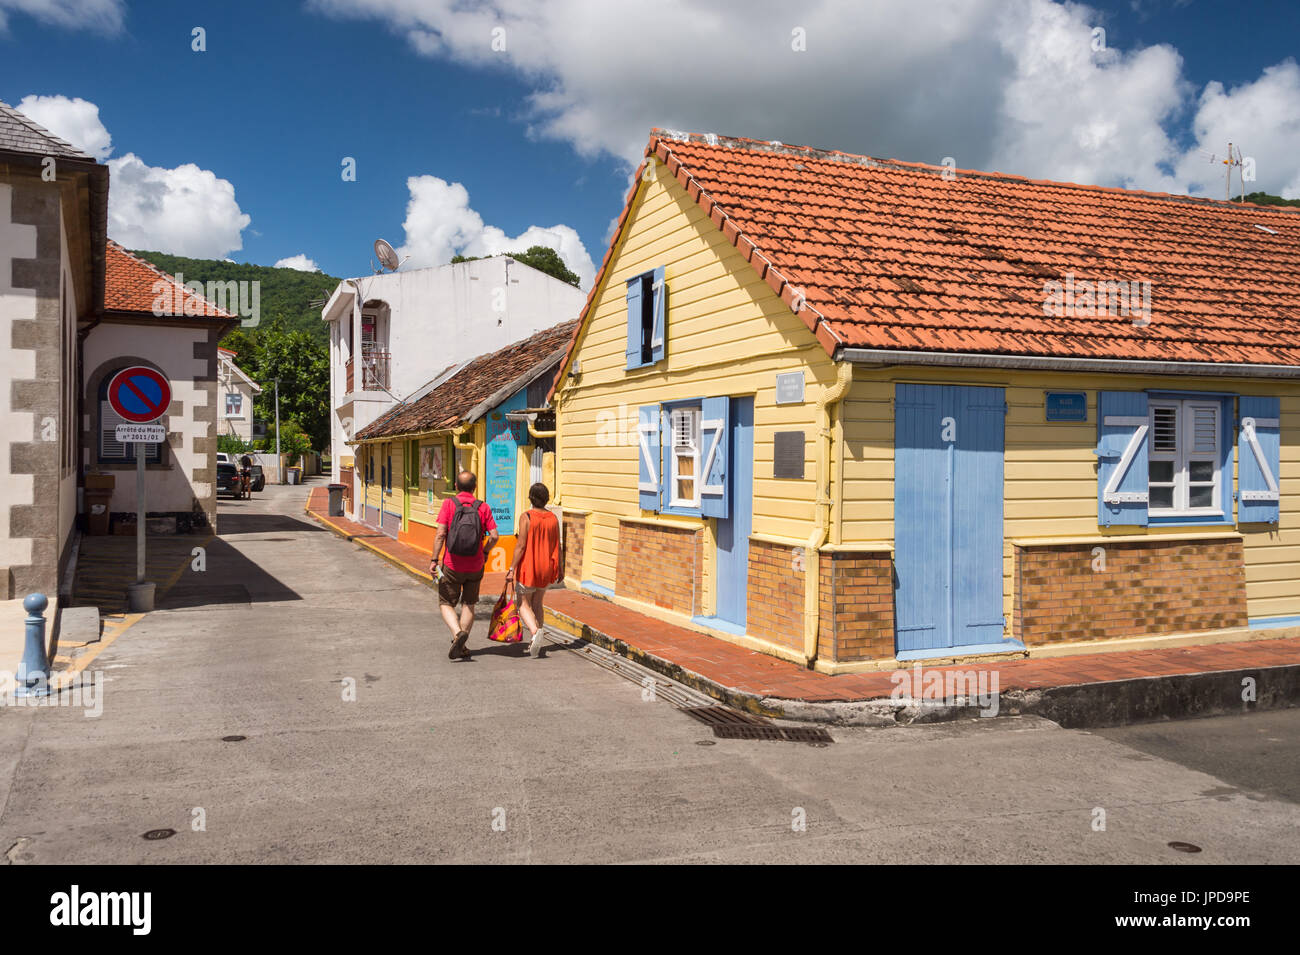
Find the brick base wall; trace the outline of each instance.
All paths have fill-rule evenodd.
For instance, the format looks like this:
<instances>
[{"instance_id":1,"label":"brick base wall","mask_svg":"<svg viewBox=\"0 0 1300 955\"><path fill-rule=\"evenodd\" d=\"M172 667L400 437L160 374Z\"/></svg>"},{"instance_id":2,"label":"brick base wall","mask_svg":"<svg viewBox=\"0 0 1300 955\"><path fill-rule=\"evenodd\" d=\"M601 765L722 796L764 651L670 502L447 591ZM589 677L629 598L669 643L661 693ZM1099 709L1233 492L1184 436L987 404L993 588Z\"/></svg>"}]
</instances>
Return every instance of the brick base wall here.
<instances>
[{"instance_id":1,"label":"brick base wall","mask_svg":"<svg viewBox=\"0 0 1300 955\"><path fill-rule=\"evenodd\" d=\"M620 521L616 567L615 592L619 595L678 612L694 615L701 613L703 534L701 529L680 528L627 521Z\"/></svg>"},{"instance_id":2,"label":"brick base wall","mask_svg":"<svg viewBox=\"0 0 1300 955\"><path fill-rule=\"evenodd\" d=\"M822 554L820 560L820 582L821 624L819 638L819 655L838 662L859 661L893 657L895 652L893 566L889 552L837 552Z\"/></svg>"},{"instance_id":3,"label":"brick base wall","mask_svg":"<svg viewBox=\"0 0 1300 955\"><path fill-rule=\"evenodd\" d=\"M565 579L571 579L578 582L582 581L586 519L586 515L563 512L562 528L561 557L563 565L563 575Z\"/></svg>"},{"instance_id":4,"label":"brick base wall","mask_svg":"<svg viewBox=\"0 0 1300 955\"><path fill-rule=\"evenodd\" d=\"M751 539L749 548L746 629L749 634L798 651L804 650L804 599L805 571L801 548Z\"/></svg>"},{"instance_id":5,"label":"brick base wall","mask_svg":"<svg viewBox=\"0 0 1300 955\"><path fill-rule=\"evenodd\" d=\"M1154 540L1131 543L1091 543L1065 546L1015 547L1016 596L1013 614L1013 633L1028 646L1073 641L1108 639L1245 627L1247 623L1243 545L1241 540L1167 541ZM1096 547L1104 548L1105 568L1094 570Z\"/></svg>"}]
</instances>

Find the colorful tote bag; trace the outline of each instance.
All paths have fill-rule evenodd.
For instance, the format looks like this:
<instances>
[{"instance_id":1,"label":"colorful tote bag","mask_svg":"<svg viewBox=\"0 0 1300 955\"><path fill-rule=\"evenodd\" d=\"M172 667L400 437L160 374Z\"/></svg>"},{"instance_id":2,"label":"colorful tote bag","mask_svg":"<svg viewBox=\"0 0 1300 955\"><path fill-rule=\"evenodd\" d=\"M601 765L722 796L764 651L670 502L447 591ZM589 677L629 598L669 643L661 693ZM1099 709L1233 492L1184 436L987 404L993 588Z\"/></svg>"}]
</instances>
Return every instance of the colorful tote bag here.
<instances>
[{"instance_id":1,"label":"colorful tote bag","mask_svg":"<svg viewBox=\"0 0 1300 955\"><path fill-rule=\"evenodd\" d=\"M520 642L522 638L522 626L518 613L515 599L511 587L507 584L497 602L491 615L488 635L490 640L503 643Z\"/></svg>"}]
</instances>

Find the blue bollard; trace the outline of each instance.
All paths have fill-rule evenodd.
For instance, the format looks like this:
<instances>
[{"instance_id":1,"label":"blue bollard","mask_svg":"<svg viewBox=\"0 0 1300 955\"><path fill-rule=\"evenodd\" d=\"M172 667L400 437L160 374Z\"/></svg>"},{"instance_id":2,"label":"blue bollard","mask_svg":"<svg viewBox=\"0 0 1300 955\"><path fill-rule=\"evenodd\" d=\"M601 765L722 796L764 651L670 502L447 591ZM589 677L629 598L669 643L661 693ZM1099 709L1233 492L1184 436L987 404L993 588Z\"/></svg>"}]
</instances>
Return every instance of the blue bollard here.
<instances>
[{"instance_id":1,"label":"blue bollard","mask_svg":"<svg viewBox=\"0 0 1300 955\"><path fill-rule=\"evenodd\" d=\"M23 607L28 613L26 620L25 648L16 682L15 697L41 697L49 695L49 663L46 652L46 623L44 612L49 604L45 594L33 593L24 598Z\"/></svg>"}]
</instances>

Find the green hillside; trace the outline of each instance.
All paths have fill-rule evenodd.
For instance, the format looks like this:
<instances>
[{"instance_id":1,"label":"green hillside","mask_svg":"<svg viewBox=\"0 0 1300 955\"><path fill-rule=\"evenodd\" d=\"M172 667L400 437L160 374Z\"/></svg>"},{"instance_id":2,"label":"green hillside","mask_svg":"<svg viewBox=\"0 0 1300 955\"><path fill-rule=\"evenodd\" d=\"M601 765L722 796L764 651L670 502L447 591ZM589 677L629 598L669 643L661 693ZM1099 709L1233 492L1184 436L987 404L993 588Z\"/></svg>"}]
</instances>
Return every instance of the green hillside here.
<instances>
[{"instance_id":1,"label":"green hillside","mask_svg":"<svg viewBox=\"0 0 1300 955\"><path fill-rule=\"evenodd\" d=\"M259 281L261 326L276 326L286 331L301 330L322 343L328 342L328 329L320 317L320 307L312 308L310 302L326 299L341 280L323 273L228 262L220 260L190 258L149 251L132 251L136 255L170 275L181 273L186 281Z\"/></svg>"}]
</instances>

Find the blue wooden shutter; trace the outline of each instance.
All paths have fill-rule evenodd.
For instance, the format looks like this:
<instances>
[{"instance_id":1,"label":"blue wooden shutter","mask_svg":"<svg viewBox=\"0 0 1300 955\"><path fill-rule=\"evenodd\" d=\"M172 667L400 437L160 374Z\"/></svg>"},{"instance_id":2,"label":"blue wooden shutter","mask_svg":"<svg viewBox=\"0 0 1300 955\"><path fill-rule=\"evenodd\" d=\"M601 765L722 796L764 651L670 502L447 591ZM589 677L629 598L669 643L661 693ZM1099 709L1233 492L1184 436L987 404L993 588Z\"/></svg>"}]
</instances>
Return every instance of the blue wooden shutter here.
<instances>
[{"instance_id":1,"label":"blue wooden shutter","mask_svg":"<svg viewBox=\"0 0 1300 955\"><path fill-rule=\"evenodd\" d=\"M729 397L716 397L701 399L701 461L700 472L703 478L700 494L701 514L707 517L726 518L730 516L728 480Z\"/></svg>"},{"instance_id":2,"label":"blue wooden shutter","mask_svg":"<svg viewBox=\"0 0 1300 955\"><path fill-rule=\"evenodd\" d=\"M648 405L638 408L638 430L637 439L639 504L642 509L654 511L659 510L660 490L660 450L659 405Z\"/></svg>"},{"instance_id":3,"label":"blue wooden shutter","mask_svg":"<svg viewBox=\"0 0 1300 955\"><path fill-rule=\"evenodd\" d=\"M1240 407L1239 466L1239 492L1238 519L1240 523L1278 523L1280 511L1280 398L1242 396L1239 400Z\"/></svg>"},{"instance_id":4,"label":"blue wooden shutter","mask_svg":"<svg viewBox=\"0 0 1300 955\"><path fill-rule=\"evenodd\" d=\"M637 276L627 282L627 342L626 347L627 369L642 367L642 276Z\"/></svg>"},{"instance_id":5,"label":"blue wooden shutter","mask_svg":"<svg viewBox=\"0 0 1300 955\"><path fill-rule=\"evenodd\" d=\"M1120 525L1148 525L1149 420L1148 397L1144 392L1103 392L1099 394L1098 426L1099 442L1096 452L1099 458L1098 485L1099 524L1103 526Z\"/></svg>"},{"instance_id":6,"label":"blue wooden shutter","mask_svg":"<svg viewBox=\"0 0 1300 955\"><path fill-rule=\"evenodd\" d=\"M651 343L651 363L659 362L664 358L665 352L666 309L667 288L665 278L665 270L662 266L653 271L653 319Z\"/></svg>"},{"instance_id":7,"label":"blue wooden shutter","mask_svg":"<svg viewBox=\"0 0 1300 955\"><path fill-rule=\"evenodd\" d=\"M673 498L672 477L673 438L671 428L671 411L660 409L659 430L661 444L660 469L660 495L659 506L660 510L667 510L670 506Z\"/></svg>"}]
</instances>

